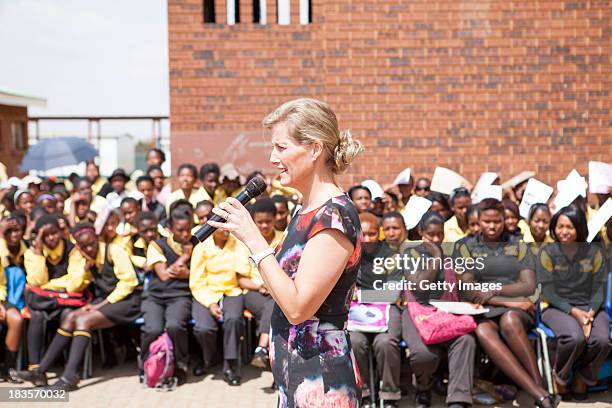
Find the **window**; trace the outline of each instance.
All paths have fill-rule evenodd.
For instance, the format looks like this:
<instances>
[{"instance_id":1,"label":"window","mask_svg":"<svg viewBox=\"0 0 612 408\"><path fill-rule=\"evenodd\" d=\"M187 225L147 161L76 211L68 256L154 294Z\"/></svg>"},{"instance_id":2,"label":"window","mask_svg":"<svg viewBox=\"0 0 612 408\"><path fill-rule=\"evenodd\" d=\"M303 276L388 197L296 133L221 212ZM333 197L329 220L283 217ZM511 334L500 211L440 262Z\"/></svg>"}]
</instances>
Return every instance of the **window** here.
<instances>
[{"instance_id":1,"label":"window","mask_svg":"<svg viewBox=\"0 0 612 408\"><path fill-rule=\"evenodd\" d=\"M240 23L239 10L239 0L228 0L226 4L227 6L226 13L227 11L227 24L230 25L235 25L236 23Z\"/></svg>"},{"instance_id":2,"label":"window","mask_svg":"<svg viewBox=\"0 0 612 408\"><path fill-rule=\"evenodd\" d=\"M253 23L260 23L261 13L261 7L260 0L253 0L252 6L253 18ZM265 0L261 2L265 4Z\"/></svg>"},{"instance_id":3,"label":"window","mask_svg":"<svg viewBox=\"0 0 612 408\"><path fill-rule=\"evenodd\" d=\"M312 1L310 0L299 0L299 14L300 24L303 25L307 25L311 23L312 21Z\"/></svg>"},{"instance_id":4,"label":"window","mask_svg":"<svg viewBox=\"0 0 612 408\"><path fill-rule=\"evenodd\" d=\"M290 0L277 0L277 23L280 25L288 25L291 23L290 6Z\"/></svg>"},{"instance_id":5,"label":"window","mask_svg":"<svg viewBox=\"0 0 612 408\"><path fill-rule=\"evenodd\" d=\"M11 122L11 129L12 143L15 150L24 150L27 145L25 126L25 122Z\"/></svg>"},{"instance_id":6,"label":"window","mask_svg":"<svg viewBox=\"0 0 612 408\"><path fill-rule=\"evenodd\" d=\"M203 4L204 8L204 23L214 23L216 22L215 11L215 0L204 0Z\"/></svg>"}]
</instances>

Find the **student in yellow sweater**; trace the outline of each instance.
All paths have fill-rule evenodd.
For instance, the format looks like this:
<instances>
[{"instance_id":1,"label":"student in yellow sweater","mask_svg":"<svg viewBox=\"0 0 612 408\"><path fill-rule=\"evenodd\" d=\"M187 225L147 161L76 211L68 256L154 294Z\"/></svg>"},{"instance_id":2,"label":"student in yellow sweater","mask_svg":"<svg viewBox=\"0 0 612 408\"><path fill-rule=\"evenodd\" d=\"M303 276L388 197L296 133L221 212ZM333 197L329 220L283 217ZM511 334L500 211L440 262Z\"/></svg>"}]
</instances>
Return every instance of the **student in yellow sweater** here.
<instances>
[{"instance_id":1,"label":"student in yellow sweater","mask_svg":"<svg viewBox=\"0 0 612 408\"><path fill-rule=\"evenodd\" d=\"M51 215L45 215L38 220L35 229L37 233L31 247L25 252L24 259L27 282L29 286L49 290L68 292L81 292L89 286L91 279L89 271L83 268L82 257L69 238L62 238L56 216ZM62 321L73 309L69 307L42 308L38 303L29 302L28 306L30 315L27 336L29 362L31 368L35 368L41 360L43 347L45 322L52 320Z\"/></svg>"},{"instance_id":2,"label":"student in yellow sweater","mask_svg":"<svg viewBox=\"0 0 612 408\"><path fill-rule=\"evenodd\" d=\"M244 304L242 290L238 284L238 275L249 276L250 272L250 267L248 259L249 253L245 246L224 230L217 230L211 237L196 246L193 252L189 280L189 286L194 299L192 307L192 315L195 321L194 333L203 351L204 361L196 366L194 375L204 375L206 368L212 364L216 353L217 322L223 321L224 380L231 386L236 386L240 384L240 379L237 372L237 361L239 353L239 340L244 328L243 312Z\"/></svg>"},{"instance_id":3,"label":"student in yellow sweater","mask_svg":"<svg viewBox=\"0 0 612 408\"><path fill-rule=\"evenodd\" d=\"M23 324L23 319L17 306L9 302L7 298L7 280L4 267L0 264L0 330L6 330L5 341L5 350L4 369L1 375L4 380L10 382L18 382L15 371Z\"/></svg>"},{"instance_id":4,"label":"student in yellow sweater","mask_svg":"<svg viewBox=\"0 0 612 408\"><path fill-rule=\"evenodd\" d=\"M140 312L140 291L136 291L138 280L127 251L121 246L112 242L113 237L105 236L99 241L91 224L81 224L72 231L76 242L75 255L72 259L80 269L88 271L93 279L93 291L95 298L93 302L78 309L73 309L62 321L59 328L43 358L39 366L32 370L19 372L20 378L38 385L47 385L46 372L70 343L68 362L64 372L56 383L50 389L71 391L78 387L78 371L90 342L92 330L108 328L120 324L129 324L137 318Z\"/></svg>"},{"instance_id":5,"label":"student in yellow sweater","mask_svg":"<svg viewBox=\"0 0 612 408\"><path fill-rule=\"evenodd\" d=\"M253 357L252 364L261 368L267 368L269 364L268 349L270 325L270 321L274 305L274 301L270 295L266 286L257 268L251 267L250 272L248 276L239 276L238 280L240 287L244 289L245 307L256 317L259 322L257 333L259 337L259 341ZM271 248L275 249L283 237L283 233L275 230L275 226L276 208L274 202L269 198L260 198L251 208L251 214L257 226Z\"/></svg>"}]
</instances>

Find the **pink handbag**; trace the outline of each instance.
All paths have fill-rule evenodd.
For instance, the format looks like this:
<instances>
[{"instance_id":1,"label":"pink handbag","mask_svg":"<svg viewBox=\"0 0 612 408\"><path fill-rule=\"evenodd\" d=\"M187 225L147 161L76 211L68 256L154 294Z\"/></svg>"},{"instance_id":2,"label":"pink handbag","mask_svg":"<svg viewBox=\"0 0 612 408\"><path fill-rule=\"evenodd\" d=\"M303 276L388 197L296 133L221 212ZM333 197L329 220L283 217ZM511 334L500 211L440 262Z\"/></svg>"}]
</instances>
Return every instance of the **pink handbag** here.
<instances>
[{"instance_id":1,"label":"pink handbag","mask_svg":"<svg viewBox=\"0 0 612 408\"><path fill-rule=\"evenodd\" d=\"M408 291L408 308L410 316L425 345L430 345L442 343L448 341L469 333L475 330L477 325L473 317L469 315L457 315L440 310L432 306L423 305L417 302L412 293ZM456 292L447 291L443 295L440 300L449 301L457 301L458 297ZM445 282L456 282L454 270L445 267Z\"/></svg>"}]
</instances>

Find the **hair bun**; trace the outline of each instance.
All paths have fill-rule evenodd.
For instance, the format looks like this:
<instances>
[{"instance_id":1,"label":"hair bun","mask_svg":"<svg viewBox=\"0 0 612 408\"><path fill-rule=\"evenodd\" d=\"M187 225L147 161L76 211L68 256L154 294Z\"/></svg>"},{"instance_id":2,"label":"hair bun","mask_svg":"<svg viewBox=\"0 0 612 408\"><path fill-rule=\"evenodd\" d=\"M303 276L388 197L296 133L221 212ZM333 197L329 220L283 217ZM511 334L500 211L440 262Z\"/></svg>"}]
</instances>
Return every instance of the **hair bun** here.
<instances>
[{"instance_id":1,"label":"hair bun","mask_svg":"<svg viewBox=\"0 0 612 408\"><path fill-rule=\"evenodd\" d=\"M364 150L363 145L358 140L354 140L349 130L340 132L338 144L334 150L334 155L333 159L334 161L333 172L337 174L344 172L350 165L358 154Z\"/></svg>"}]
</instances>

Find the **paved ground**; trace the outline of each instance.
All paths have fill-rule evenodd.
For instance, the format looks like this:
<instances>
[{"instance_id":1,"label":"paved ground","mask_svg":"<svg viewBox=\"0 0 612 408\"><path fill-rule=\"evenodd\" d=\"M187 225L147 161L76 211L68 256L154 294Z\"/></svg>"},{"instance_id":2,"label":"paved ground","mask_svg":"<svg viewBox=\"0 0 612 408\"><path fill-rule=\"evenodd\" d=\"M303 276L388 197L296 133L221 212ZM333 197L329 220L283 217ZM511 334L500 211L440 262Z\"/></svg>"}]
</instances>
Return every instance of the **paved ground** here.
<instances>
[{"instance_id":1,"label":"paved ground","mask_svg":"<svg viewBox=\"0 0 612 408\"><path fill-rule=\"evenodd\" d=\"M94 369L95 377L81 382L80 389L70 394L70 402L62 405L84 408L97 407L178 407L182 408L199 407L274 407L276 403L276 393L269 388L272 382L272 376L270 372L245 366L243 373L244 383L239 387L230 387L217 375L208 375L203 379L191 377L188 383L171 392L158 392L148 389L144 389L138 384L136 371L130 363L111 370ZM581 404L563 403L560 407L567 408L573 407L612 408L612 393L597 393L590 400ZM0 403L0 407L49 407L49 403ZM533 407L532 403L521 392L517 401L512 404L507 404L502 407ZM413 407L413 395L402 398L401 408ZM444 407L442 401L439 397L434 400L434 407ZM0 383L0 387L7 387L7 383ZM26 384L18 386L27 388ZM56 403L50 406L61 406Z\"/></svg>"}]
</instances>

